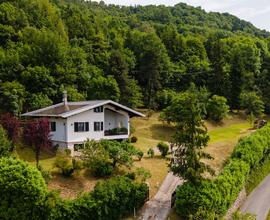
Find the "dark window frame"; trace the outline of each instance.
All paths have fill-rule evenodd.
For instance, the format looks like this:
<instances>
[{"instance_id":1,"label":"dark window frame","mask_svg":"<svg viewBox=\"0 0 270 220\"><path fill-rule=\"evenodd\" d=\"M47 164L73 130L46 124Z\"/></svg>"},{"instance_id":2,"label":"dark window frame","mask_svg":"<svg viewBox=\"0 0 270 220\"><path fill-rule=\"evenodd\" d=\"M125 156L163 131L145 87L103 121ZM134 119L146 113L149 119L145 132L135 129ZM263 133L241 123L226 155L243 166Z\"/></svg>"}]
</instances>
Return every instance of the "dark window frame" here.
<instances>
[{"instance_id":1,"label":"dark window frame","mask_svg":"<svg viewBox=\"0 0 270 220\"><path fill-rule=\"evenodd\" d=\"M99 107L94 108L94 112L97 113L102 113L104 110L103 106L99 106Z\"/></svg>"},{"instance_id":2,"label":"dark window frame","mask_svg":"<svg viewBox=\"0 0 270 220\"><path fill-rule=\"evenodd\" d=\"M89 122L74 122L74 132L88 132L89 130Z\"/></svg>"},{"instance_id":3,"label":"dark window frame","mask_svg":"<svg viewBox=\"0 0 270 220\"><path fill-rule=\"evenodd\" d=\"M94 130L95 132L99 132L103 131L103 122L94 122Z\"/></svg>"},{"instance_id":4,"label":"dark window frame","mask_svg":"<svg viewBox=\"0 0 270 220\"><path fill-rule=\"evenodd\" d=\"M50 122L50 130L51 132L55 132L56 130L56 123L57 122L54 121Z\"/></svg>"}]
</instances>

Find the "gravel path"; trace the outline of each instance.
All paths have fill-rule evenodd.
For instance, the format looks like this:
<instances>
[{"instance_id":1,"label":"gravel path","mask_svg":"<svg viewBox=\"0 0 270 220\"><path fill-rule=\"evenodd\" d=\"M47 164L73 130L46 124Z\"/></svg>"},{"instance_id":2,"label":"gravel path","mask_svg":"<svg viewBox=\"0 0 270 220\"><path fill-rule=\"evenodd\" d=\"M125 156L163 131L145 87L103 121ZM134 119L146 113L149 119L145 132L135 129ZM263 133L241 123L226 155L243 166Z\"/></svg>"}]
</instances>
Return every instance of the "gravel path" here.
<instances>
[{"instance_id":1,"label":"gravel path","mask_svg":"<svg viewBox=\"0 0 270 220\"><path fill-rule=\"evenodd\" d=\"M138 220L166 220L169 213L171 209L171 196L172 194L175 190L177 186L183 183L183 182L180 178L175 176L171 173L169 173L166 177L158 191L156 195L144 205L140 214L139 215Z\"/></svg>"},{"instance_id":2,"label":"gravel path","mask_svg":"<svg viewBox=\"0 0 270 220\"><path fill-rule=\"evenodd\" d=\"M268 212L270 208L270 173L261 183L258 187L256 187L248 197L247 199L241 208L241 212L255 214L256 216L256 220L264 220L267 218Z\"/></svg>"}]
</instances>

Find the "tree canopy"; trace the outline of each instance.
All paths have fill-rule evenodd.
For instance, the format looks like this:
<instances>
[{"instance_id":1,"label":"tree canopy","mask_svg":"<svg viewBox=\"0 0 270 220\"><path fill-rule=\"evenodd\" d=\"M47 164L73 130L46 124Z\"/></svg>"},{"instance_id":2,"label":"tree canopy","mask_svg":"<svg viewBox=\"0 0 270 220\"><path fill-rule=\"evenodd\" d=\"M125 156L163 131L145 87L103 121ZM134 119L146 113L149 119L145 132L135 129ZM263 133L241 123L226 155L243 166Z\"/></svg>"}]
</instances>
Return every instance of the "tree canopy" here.
<instances>
[{"instance_id":1,"label":"tree canopy","mask_svg":"<svg viewBox=\"0 0 270 220\"><path fill-rule=\"evenodd\" d=\"M157 101L164 91L183 91L189 88L190 83L194 83L198 87L205 87L213 95L225 96L231 109L241 108L240 95L244 92L257 92L265 104L265 111L269 113L270 81L269 73L270 69L270 33L255 27L250 23L229 14L208 13L200 8L195 8L182 3L170 7L162 6L137 6L123 7L88 1L72 0L9 0L0 2L0 112L10 112L17 116L22 112L44 107L61 101L61 92L67 89L71 101L78 101L88 99L111 99L134 108L143 105L148 108L164 108L167 104Z\"/></svg>"}]
</instances>

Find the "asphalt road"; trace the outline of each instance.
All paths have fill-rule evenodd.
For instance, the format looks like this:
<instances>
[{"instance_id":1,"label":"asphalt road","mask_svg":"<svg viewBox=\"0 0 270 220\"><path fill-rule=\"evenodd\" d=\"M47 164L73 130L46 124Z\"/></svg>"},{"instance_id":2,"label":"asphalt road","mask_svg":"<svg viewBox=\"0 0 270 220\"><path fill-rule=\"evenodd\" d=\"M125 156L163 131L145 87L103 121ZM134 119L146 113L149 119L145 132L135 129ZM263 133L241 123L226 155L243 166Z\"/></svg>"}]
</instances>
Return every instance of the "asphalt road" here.
<instances>
[{"instance_id":1,"label":"asphalt road","mask_svg":"<svg viewBox=\"0 0 270 220\"><path fill-rule=\"evenodd\" d=\"M172 194L175 190L177 186L183 183L181 179L180 178L175 176L171 173L169 173L166 177L158 191L156 195L150 200L145 204L140 213L138 218L136 219L143 220L166 220L169 213L171 209L171 196Z\"/></svg>"},{"instance_id":2,"label":"asphalt road","mask_svg":"<svg viewBox=\"0 0 270 220\"><path fill-rule=\"evenodd\" d=\"M260 184L259 186L254 189L252 193L248 196L245 202L240 209L242 213L248 213L255 214L256 216L256 220L265 220L267 217L270 207L270 173Z\"/></svg>"}]
</instances>

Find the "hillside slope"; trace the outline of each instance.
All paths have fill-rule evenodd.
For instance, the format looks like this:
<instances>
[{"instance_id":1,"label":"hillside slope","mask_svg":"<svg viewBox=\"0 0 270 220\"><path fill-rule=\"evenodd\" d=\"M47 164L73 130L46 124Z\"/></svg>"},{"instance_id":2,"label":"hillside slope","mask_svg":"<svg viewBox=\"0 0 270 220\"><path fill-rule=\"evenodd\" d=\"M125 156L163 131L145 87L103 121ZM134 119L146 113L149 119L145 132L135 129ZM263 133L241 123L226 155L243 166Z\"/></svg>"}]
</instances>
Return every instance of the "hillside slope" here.
<instances>
[{"instance_id":1,"label":"hillside slope","mask_svg":"<svg viewBox=\"0 0 270 220\"><path fill-rule=\"evenodd\" d=\"M178 4L173 7L157 6L150 6L124 7L87 2L80 0L9 0L0 2L0 112L9 111L17 115L23 112L47 106L60 101L63 89L68 91L70 101L76 101L90 99L111 99L131 107L143 106L158 109L165 107L162 103L168 91L173 90L179 92L187 89L192 82L198 87L205 86L211 94L221 95L226 97L231 108L240 108L239 97L242 92L251 91L256 91L266 104L266 110L270 110L270 79L269 74L270 70L269 33L258 29L251 24L228 14L212 13L207 13L199 8L195 8L184 4Z\"/></svg>"}]
</instances>

